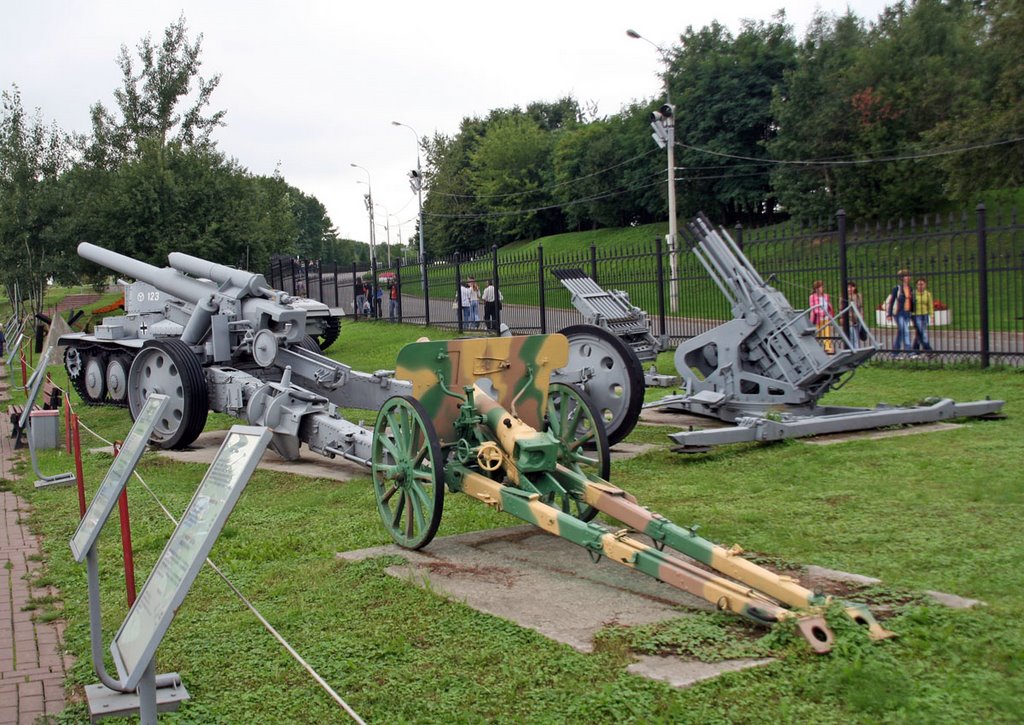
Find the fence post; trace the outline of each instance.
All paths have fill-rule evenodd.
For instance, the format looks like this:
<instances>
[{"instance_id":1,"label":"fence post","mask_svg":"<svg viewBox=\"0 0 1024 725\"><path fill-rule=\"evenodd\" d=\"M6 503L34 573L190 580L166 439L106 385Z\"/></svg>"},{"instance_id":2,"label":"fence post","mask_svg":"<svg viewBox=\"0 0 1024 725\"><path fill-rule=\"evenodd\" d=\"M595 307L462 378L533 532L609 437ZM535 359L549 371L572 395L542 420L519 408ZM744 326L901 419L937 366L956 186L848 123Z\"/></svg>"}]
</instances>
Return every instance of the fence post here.
<instances>
[{"instance_id":1,"label":"fence post","mask_svg":"<svg viewBox=\"0 0 1024 725\"><path fill-rule=\"evenodd\" d=\"M397 319L398 323L402 323L403 312L402 301L401 263L397 262L395 266L395 270L394 289L396 290L397 310ZM389 301L389 308L390 306L390 299Z\"/></svg>"},{"instance_id":2,"label":"fence post","mask_svg":"<svg viewBox=\"0 0 1024 725\"><path fill-rule=\"evenodd\" d=\"M353 309L354 319L358 320L359 316L363 313L359 308L356 290L356 285L358 277L356 261L353 261L351 267L352 281Z\"/></svg>"},{"instance_id":3,"label":"fence post","mask_svg":"<svg viewBox=\"0 0 1024 725\"><path fill-rule=\"evenodd\" d=\"M429 283L428 265L425 257L420 260L421 268L421 275L424 310L424 326L430 326L430 306Z\"/></svg>"},{"instance_id":4,"label":"fence post","mask_svg":"<svg viewBox=\"0 0 1024 725\"><path fill-rule=\"evenodd\" d=\"M380 316L377 306L377 295L379 283L378 275L377 259L375 255L371 257L371 266L372 282L371 291L372 297L370 301L371 316L378 320Z\"/></svg>"},{"instance_id":5,"label":"fence post","mask_svg":"<svg viewBox=\"0 0 1024 725\"><path fill-rule=\"evenodd\" d=\"M125 576L127 601L130 608L134 603L136 598L136 586L134 570L133 549L132 544L127 492L127 487L123 487L118 499L118 503ZM113 447L115 459L120 453L122 442L115 440Z\"/></svg>"},{"instance_id":6,"label":"fence post","mask_svg":"<svg viewBox=\"0 0 1024 725\"><path fill-rule=\"evenodd\" d=\"M319 292L319 296L318 300L322 303L326 304L324 301L324 280L323 278L324 274L323 261L319 259L316 261L317 266L318 286Z\"/></svg>"},{"instance_id":7,"label":"fence post","mask_svg":"<svg viewBox=\"0 0 1024 725\"><path fill-rule=\"evenodd\" d=\"M590 257L591 277L596 283L598 279L597 268L597 252L595 243L592 242L590 246Z\"/></svg>"},{"instance_id":8,"label":"fence post","mask_svg":"<svg viewBox=\"0 0 1024 725\"><path fill-rule=\"evenodd\" d=\"M538 268L539 299L540 319L540 327L541 334L546 334L546 309L544 279L544 268L543 247L539 243L537 248Z\"/></svg>"},{"instance_id":9,"label":"fence post","mask_svg":"<svg viewBox=\"0 0 1024 725\"><path fill-rule=\"evenodd\" d=\"M988 294L987 245L986 208L984 203L978 203L977 208L977 238L978 272L979 316L981 331L981 364L984 369L990 366L989 320L988 309Z\"/></svg>"},{"instance_id":10,"label":"fence post","mask_svg":"<svg viewBox=\"0 0 1024 725\"><path fill-rule=\"evenodd\" d=\"M837 211L837 225L840 274L840 291L839 298L840 302L839 309L843 309L850 303L846 298L848 286L848 265L846 216L844 208ZM849 340L850 331L849 326L849 314L843 316L842 327L845 337ZM857 341L850 341L856 345Z\"/></svg>"},{"instance_id":11,"label":"fence post","mask_svg":"<svg viewBox=\"0 0 1024 725\"><path fill-rule=\"evenodd\" d=\"M655 238L656 258L657 296L659 327L659 335L667 340L666 323L666 314L664 281L664 264L662 239L660 236Z\"/></svg>"},{"instance_id":12,"label":"fence post","mask_svg":"<svg viewBox=\"0 0 1024 725\"><path fill-rule=\"evenodd\" d=\"M455 304L457 315L457 328L460 335L463 331L463 309L461 305L462 293L460 254L459 252L454 253L455 271L455 280L456 284L455 295Z\"/></svg>"},{"instance_id":13,"label":"fence post","mask_svg":"<svg viewBox=\"0 0 1024 725\"><path fill-rule=\"evenodd\" d=\"M499 280L498 259L498 247L496 244L492 246L492 284L494 292L494 317L492 322L493 330L495 335L500 335L501 321L501 306L500 302L501 296Z\"/></svg>"}]
</instances>

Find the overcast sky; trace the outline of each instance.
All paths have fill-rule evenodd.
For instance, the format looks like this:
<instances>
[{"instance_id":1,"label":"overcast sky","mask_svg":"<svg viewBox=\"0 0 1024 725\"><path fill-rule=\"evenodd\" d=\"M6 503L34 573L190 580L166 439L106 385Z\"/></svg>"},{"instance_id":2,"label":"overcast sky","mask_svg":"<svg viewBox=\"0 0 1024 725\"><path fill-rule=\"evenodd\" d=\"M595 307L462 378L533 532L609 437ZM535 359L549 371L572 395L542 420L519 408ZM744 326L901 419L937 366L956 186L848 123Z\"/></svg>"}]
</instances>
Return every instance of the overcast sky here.
<instances>
[{"instance_id":1,"label":"overcast sky","mask_svg":"<svg viewBox=\"0 0 1024 725\"><path fill-rule=\"evenodd\" d=\"M220 149L254 173L271 174L277 167L289 183L317 197L326 207L341 236L368 242L370 226L363 201L366 173L349 165L355 162L369 171L375 202L392 214L391 240L412 235L417 206L405 173L416 165L416 143L413 132L390 124L395 119L411 126L421 135L454 134L462 117L485 114L491 109L574 95L582 105L596 103L599 116L614 113L630 101L658 96L660 61L654 47L624 34L629 27L667 48L689 24L697 28L716 20L737 32L742 19L766 20L781 5L750 0L687 1L521 0L517 2L393 0L264 2L259 0L92 0L4 0L0 44L0 88L18 84L26 109L40 108L44 117L71 131L89 131L88 107L99 100L110 108L121 77L115 61L122 43L132 49L147 32L158 42L165 28L184 13L192 37L203 33L202 76L222 75L211 108L227 110L226 125L214 133ZM791 0L784 4L788 20L801 38L816 8L828 13L843 13L847 7L872 22L887 4L882 0ZM377 207L378 241L385 240L384 211Z\"/></svg>"}]
</instances>

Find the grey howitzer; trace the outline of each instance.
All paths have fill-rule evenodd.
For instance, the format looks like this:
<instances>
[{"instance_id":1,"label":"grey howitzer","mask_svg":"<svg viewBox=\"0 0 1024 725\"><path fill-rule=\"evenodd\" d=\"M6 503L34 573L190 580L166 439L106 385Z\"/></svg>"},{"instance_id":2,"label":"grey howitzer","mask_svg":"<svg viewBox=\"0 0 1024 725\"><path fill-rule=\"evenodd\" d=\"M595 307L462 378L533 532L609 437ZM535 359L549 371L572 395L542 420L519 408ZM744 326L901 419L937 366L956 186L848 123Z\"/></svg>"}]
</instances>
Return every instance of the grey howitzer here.
<instances>
[{"instance_id":1,"label":"grey howitzer","mask_svg":"<svg viewBox=\"0 0 1024 725\"><path fill-rule=\"evenodd\" d=\"M819 401L826 392L846 384L858 366L870 359L880 347L853 304L834 314L822 309L817 324L812 324L808 310L795 310L782 293L766 282L726 231L715 229L703 214L687 225L683 237L731 305L733 319L678 345L674 361L685 386L685 395L670 396L644 406L711 417L735 423L737 427L681 432L670 435L680 452L699 452L715 445L748 441L766 441L971 416L995 416L1004 403L989 400L960 404L948 399L912 407L892 407L883 404L873 409L820 406ZM865 341L854 338L840 322L845 319L865 332Z\"/></svg>"},{"instance_id":2,"label":"grey howitzer","mask_svg":"<svg viewBox=\"0 0 1024 725\"><path fill-rule=\"evenodd\" d=\"M79 249L82 256L138 281L126 284L126 315L104 320L93 335L74 333L61 337L61 344L68 346L64 361L75 387L87 402L107 402L107 398L126 405L136 417L151 392L169 395L168 408L154 430L152 442L167 449L188 446L202 431L209 410L228 413L253 425L267 425L275 431L271 446L287 459L295 459L303 442L312 450L328 457L341 456L364 464L369 460L371 432L340 417L338 407L377 408L391 395L411 391L410 384L392 379L389 371L362 373L322 355L316 342L306 334L308 309L295 298L270 287L263 276L178 253L169 254L170 267L159 268L94 245L82 244Z\"/></svg>"}]
</instances>

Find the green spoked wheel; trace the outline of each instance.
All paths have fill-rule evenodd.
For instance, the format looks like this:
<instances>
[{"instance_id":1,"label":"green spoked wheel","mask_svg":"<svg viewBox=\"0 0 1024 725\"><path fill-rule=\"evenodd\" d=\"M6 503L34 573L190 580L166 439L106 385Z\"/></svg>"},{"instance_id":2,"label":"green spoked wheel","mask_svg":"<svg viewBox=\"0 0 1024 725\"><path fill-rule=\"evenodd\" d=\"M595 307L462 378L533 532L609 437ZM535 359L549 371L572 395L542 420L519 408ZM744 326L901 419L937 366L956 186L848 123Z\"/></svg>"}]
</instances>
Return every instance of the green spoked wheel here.
<instances>
[{"instance_id":1,"label":"green spoked wheel","mask_svg":"<svg viewBox=\"0 0 1024 725\"><path fill-rule=\"evenodd\" d=\"M605 427L600 424L597 411L584 393L576 385L552 381L548 393L547 423L548 429L559 441L559 463L591 480L608 480L610 475L610 448ZM554 494L558 505L566 512L584 521L591 521L599 511L568 495Z\"/></svg>"},{"instance_id":2,"label":"green spoked wheel","mask_svg":"<svg viewBox=\"0 0 1024 725\"><path fill-rule=\"evenodd\" d=\"M419 401L411 397L400 395L389 398L381 408L374 429L371 458L373 480L378 509L384 524L394 541L404 548L418 549L427 545L435 535L442 515L444 495L444 478L442 452L432 421Z\"/></svg>"}]
</instances>

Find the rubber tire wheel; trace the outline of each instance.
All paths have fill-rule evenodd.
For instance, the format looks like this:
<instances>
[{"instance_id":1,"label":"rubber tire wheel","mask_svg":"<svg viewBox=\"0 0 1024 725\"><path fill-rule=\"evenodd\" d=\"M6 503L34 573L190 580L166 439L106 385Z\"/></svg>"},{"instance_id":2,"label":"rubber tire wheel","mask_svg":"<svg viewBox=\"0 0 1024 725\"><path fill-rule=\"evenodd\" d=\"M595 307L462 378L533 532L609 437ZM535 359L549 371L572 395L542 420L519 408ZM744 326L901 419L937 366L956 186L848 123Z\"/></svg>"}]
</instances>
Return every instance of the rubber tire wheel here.
<instances>
[{"instance_id":1,"label":"rubber tire wheel","mask_svg":"<svg viewBox=\"0 0 1024 725\"><path fill-rule=\"evenodd\" d=\"M569 341L571 361L573 348L588 338L595 339L601 347L608 352L612 360L612 368L620 371L625 389L623 394L627 399L610 421L604 421L609 445L613 446L626 437L633 429L638 422L644 400L645 385L643 367L633 351L616 336L600 327L585 324L569 326L560 331ZM581 386L591 402L599 410L607 408L597 390L593 390L589 383ZM599 420L604 420L603 416L599 416Z\"/></svg>"},{"instance_id":2,"label":"rubber tire wheel","mask_svg":"<svg viewBox=\"0 0 1024 725\"><path fill-rule=\"evenodd\" d=\"M133 421L142 409L150 392L162 392L171 396L163 418L154 430L150 440L152 444L164 449L177 449L186 447L194 441L205 427L209 408L208 386L203 369L191 348L179 339L167 338L147 341L133 362L128 377L128 398L130 413ZM161 357L174 366L175 372L167 373L180 383L173 391L140 389L141 380L146 374L146 364ZM176 428L168 422L176 419L178 423Z\"/></svg>"},{"instance_id":3,"label":"rubber tire wheel","mask_svg":"<svg viewBox=\"0 0 1024 725\"><path fill-rule=\"evenodd\" d=\"M121 354L113 353L108 360L105 375L107 386L107 402L119 406L123 406L127 405L127 385L128 375L132 361L131 358ZM121 393L120 397L116 397L116 391L111 385L111 377L112 371L116 375L123 381L124 387Z\"/></svg>"},{"instance_id":4,"label":"rubber tire wheel","mask_svg":"<svg viewBox=\"0 0 1024 725\"><path fill-rule=\"evenodd\" d=\"M313 336L306 334L299 341L292 344L296 347L319 354L323 351Z\"/></svg>"},{"instance_id":5,"label":"rubber tire wheel","mask_svg":"<svg viewBox=\"0 0 1024 725\"><path fill-rule=\"evenodd\" d=\"M381 407L375 424L371 446L371 467L375 498L382 521L392 539L403 548L419 549L427 545L436 534L442 515L445 491L444 462L443 453L432 420L421 403L411 396L397 395L389 398ZM404 465L414 467L415 473L426 474L422 479L430 486L425 503L428 508L418 531L410 531L411 516L406 515L413 508L405 509L412 497L407 493L409 486L403 483L407 478L400 480L385 478L387 472ZM423 444L394 429L394 423L401 422L400 417L391 414L403 409L411 414L407 420L410 430L414 427L423 435ZM414 455L422 451L423 457L418 463L413 461ZM392 436L385 433L390 422L392 426ZM399 438L405 438L406 446L402 446ZM429 460L429 468L420 467ZM395 481L389 487L388 480ZM411 450L418 445L419 451ZM392 500L397 498L392 509ZM406 520L402 527L403 515Z\"/></svg>"},{"instance_id":6,"label":"rubber tire wheel","mask_svg":"<svg viewBox=\"0 0 1024 725\"><path fill-rule=\"evenodd\" d=\"M84 356L81 375L83 388L87 397L87 403L94 405L101 405L106 402L107 391L106 380L107 357L100 351L88 353ZM90 390L90 382L92 378L91 388Z\"/></svg>"},{"instance_id":7,"label":"rubber tire wheel","mask_svg":"<svg viewBox=\"0 0 1024 725\"><path fill-rule=\"evenodd\" d=\"M323 335L319 336L318 346L320 351L326 351L338 338L340 334L340 319L333 316L329 318Z\"/></svg>"},{"instance_id":8,"label":"rubber tire wheel","mask_svg":"<svg viewBox=\"0 0 1024 725\"><path fill-rule=\"evenodd\" d=\"M611 456L607 435L597 410L588 397L577 385L552 381L549 387L547 421L546 429L558 439L560 444L559 462L568 468L585 476L590 480L609 480ZM562 392L576 399L576 403L584 407L583 415L591 420L593 433L592 448L598 460L596 468L583 468L578 461L567 459L569 440L577 440L576 430L571 433L561 430L561 426L552 422L558 412L553 403L553 394ZM585 522L589 522L599 513L597 509L572 499L566 512ZM566 511L566 502L563 497L561 508ZM576 504L576 511L572 510L571 504ZM588 450L592 446L584 445Z\"/></svg>"}]
</instances>

